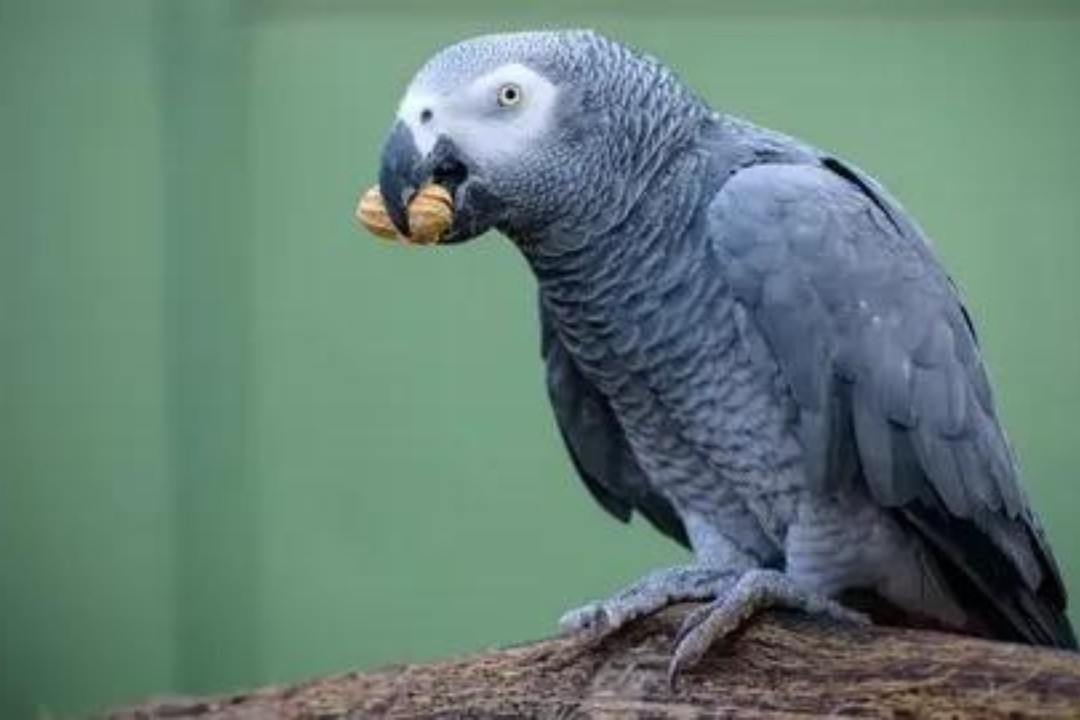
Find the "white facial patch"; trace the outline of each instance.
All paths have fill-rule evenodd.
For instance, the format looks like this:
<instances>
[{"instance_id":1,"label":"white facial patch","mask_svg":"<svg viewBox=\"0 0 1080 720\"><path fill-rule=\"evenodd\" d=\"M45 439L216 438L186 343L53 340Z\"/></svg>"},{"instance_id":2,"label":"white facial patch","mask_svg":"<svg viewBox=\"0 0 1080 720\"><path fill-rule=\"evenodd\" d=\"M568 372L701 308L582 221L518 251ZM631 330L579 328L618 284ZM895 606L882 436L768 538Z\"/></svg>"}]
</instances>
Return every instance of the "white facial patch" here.
<instances>
[{"instance_id":1,"label":"white facial patch","mask_svg":"<svg viewBox=\"0 0 1080 720\"><path fill-rule=\"evenodd\" d=\"M502 66L473 80L464 87L435 88L430 81L409 88L398 110L398 118L409 127L419 151L426 155L431 151L440 136L446 136L469 158L477 164L479 170L516 159L527 148L547 132L559 90L544 77L524 65L515 63ZM517 88L519 101L509 106L499 105L500 91L511 85Z\"/></svg>"},{"instance_id":2,"label":"white facial patch","mask_svg":"<svg viewBox=\"0 0 1080 720\"><path fill-rule=\"evenodd\" d=\"M410 88L399 107L397 117L409 127L415 144L422 155L427 155L433 149L438 137L437 125L434 113L443 109L438 96L427 92ZM431 120L425 122L422 118L422 113L430 113Z\"/></svg>"}]
</instances>

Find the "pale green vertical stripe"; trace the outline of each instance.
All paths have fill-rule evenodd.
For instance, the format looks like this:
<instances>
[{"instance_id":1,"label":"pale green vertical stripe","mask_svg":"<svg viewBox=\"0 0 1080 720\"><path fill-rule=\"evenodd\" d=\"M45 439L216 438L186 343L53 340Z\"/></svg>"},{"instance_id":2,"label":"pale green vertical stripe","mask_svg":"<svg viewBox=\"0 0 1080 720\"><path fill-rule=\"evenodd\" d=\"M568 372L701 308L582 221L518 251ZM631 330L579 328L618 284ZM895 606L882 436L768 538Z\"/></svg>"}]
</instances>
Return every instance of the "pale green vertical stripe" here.
<instances>
[{"instance_id":1,"label":"pale green vertical stripe","mask_svg":"<svg viewBox=\"0 0 1080 720\"><path fill-rule=\"evenodd\" d=\"M155 7L140 0L45 0L31 3L0 0L0 718L65 717L171 687L174 678L172 503L165 452L161 316L161 177Z\"/></svg>"},{"instance_id":2,"label":"pale green vertical stripe","mask_svg":"<svg viewBox=\"0 0 1080 720\"><path fill-rule=\"evenodd\" d=\"M166 243L163 261L166 303L162 322L167 329L170 452L175 484L177 595L177 634L179 685L186 691L214 689L254 682L259 664L257 584L258 573L257 492L247 464L248 267L251 262L245 228L246 191L244 2L217 0L175 0L164 4L159 31L163 95L162 122L166 173L163 223Z\"/></svg>"}]
</instances>

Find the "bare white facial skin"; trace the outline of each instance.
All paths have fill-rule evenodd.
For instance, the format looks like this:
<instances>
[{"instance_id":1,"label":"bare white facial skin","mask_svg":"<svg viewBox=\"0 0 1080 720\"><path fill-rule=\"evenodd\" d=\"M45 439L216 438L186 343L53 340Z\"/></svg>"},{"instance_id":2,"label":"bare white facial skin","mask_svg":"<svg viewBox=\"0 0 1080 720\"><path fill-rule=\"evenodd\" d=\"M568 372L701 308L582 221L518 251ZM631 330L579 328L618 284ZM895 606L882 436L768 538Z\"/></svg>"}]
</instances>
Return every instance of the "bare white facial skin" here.
<instances>
[{"instance_id":1,"label":"bare white facial skin","mask_svg":"<svg viewBox=\"0 0 1080 720\"><path fill-rule=\"evenodd\" d=\"M477 78L466 87L457 89L450 93L415 83L408 90L398 110L398 119L409 127L418 150L424 155L429 154L440 136L446 135L481 170L515 160L531 145L546 133L552 118L558 90L552 83L526 66L515 63L505 65Z\"/></svg>"}]
</instances>

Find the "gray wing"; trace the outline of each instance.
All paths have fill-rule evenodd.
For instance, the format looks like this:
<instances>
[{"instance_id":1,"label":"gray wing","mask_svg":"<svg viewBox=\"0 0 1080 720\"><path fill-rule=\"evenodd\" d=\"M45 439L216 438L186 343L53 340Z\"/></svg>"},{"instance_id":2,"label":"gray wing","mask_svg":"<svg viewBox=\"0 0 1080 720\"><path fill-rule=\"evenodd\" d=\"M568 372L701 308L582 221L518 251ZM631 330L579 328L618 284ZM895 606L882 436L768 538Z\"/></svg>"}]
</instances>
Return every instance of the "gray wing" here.
<instances>
[{"instance_id":1,"label":"gray wing","mask_svg":"<svg viewBox=\"0 0 1080 720\"><path fill-rule=\"evenodd\" d=\"M829 493L845 483L859 483L924 541L944 569L951 591L989 633L1005 639L1074 647L1076 642L1064 613L1065 593L1049 548L1020 487L1013 455L995 414L992 396L971 325L957 292L917 228L872 180L831 158L818 165L758 165L738 172L723 186L709 207L708 227L730 285L761 333L784 393L790 401L813 489Z\"/></svg>"},{"instance_id":2,"label":"gray wing","mask_svg":"<svg viewBox=\"0 0 1080 720\"><path fill-rule=\"evenodd\" d=\"M565 444L580 476L593 497L612 515L626 523L636 509L662 532L687 547L688 542L682 522L668 501L650 489L644 474L634 457L622 430L607 400L581 373L557 333L541 303L540 314L542 355L545 361L547 385L555 416Z\"/></svg>"}]
</instances>

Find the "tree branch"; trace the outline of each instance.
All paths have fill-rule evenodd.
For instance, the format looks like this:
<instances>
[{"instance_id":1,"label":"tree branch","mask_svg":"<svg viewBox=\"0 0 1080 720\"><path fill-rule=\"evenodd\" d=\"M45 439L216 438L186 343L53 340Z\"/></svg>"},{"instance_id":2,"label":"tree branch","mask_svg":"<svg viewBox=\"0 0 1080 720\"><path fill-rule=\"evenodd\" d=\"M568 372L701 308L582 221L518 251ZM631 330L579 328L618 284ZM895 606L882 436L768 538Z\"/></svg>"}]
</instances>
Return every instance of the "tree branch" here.
<instances>
[{"instance_id":1,"label":"tree branch","mask_svg":"<svg viewBox=\"0 0 1080 720\"><path fill-rule=\"evenodd\" d=\"M600 717L799 716L845 715L904 717L1080 717L1080 655L921 631L841 626L792 614L771 613L754 622L735 642L712 651L699 667L683 676L674 694L667 686L666 674L673 638L686 607L671 609L596 644L561 638L503 649L449 661L401 666L365 673L356 672L221 697L153 702L107 715L114 720L178 719L207 720L279 717L299 718L392 717Z\"/></svg>"}]
</instances>

